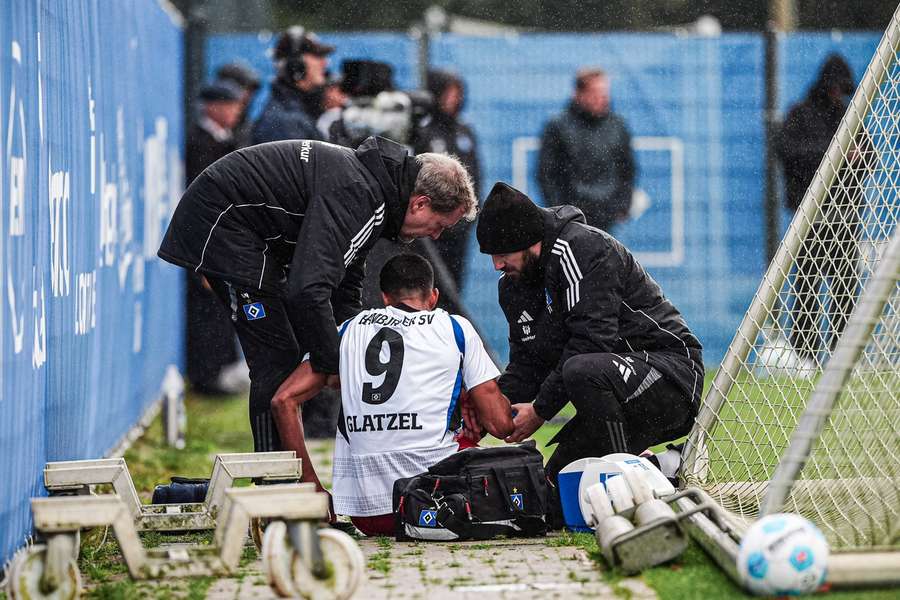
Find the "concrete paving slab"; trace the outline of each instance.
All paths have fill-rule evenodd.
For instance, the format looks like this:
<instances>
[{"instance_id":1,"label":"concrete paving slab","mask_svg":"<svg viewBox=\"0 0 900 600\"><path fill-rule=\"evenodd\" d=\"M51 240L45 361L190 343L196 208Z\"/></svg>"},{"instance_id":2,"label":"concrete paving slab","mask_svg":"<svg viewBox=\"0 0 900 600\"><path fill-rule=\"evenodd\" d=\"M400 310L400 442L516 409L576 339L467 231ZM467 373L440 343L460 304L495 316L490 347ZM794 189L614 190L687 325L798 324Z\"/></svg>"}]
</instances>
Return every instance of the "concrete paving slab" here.
<instances>
[{"instance_id":1,"label":"concrete paving slab","mask_svg":"<svg viewBox=\"0 0 900 600\"><path fill-rule=\"evenodd\" d=\"M656 593L639 578L626 578L612 584L604 580L600 567L579 547L558 545L557 535L544 538L495 540L484 542L396 542L388 538L363 538L358 541L367 561L366 577L355 597L367 600L492 600L496 599L537 600L580 598L631 598L635 600L656 600ZM240 577L217 580L208 591L207 600L270 599L279 597L267 584L260 559L245 566ZM330 484L331 443L316 441L310 451L325 486Z\"/></svg>"}]
</instances>

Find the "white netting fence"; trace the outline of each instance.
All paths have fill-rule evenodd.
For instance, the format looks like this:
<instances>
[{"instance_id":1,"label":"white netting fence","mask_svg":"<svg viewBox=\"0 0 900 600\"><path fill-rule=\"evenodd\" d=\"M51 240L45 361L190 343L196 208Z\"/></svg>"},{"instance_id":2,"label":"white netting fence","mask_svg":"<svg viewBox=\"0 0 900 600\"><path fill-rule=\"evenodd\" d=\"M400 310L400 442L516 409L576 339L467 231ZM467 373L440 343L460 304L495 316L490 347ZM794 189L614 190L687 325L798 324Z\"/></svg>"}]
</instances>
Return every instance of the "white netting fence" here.
<instances>
[{"instance_id":1,"label":"white netting fence","mask_svg":"<svg viewBox=\"0 0 900 600\"><path fill-rule=\"evenodd\" d=\"M900 68L898 64L898 23L895 15L856 95L767 276L708 394L691 440L694 450L688 452L685 473L689 483L701 485L729 510L746 519L755 518L772 477L812 393L831 363L832 353L855 307L882 261L888 242L900 232L896 227L900 201ZM818 523L835 549L900 549L900 287L895 278L875 326L836 400L829 418L783 508L800 513Z\"/></svg>"}]
</instances>

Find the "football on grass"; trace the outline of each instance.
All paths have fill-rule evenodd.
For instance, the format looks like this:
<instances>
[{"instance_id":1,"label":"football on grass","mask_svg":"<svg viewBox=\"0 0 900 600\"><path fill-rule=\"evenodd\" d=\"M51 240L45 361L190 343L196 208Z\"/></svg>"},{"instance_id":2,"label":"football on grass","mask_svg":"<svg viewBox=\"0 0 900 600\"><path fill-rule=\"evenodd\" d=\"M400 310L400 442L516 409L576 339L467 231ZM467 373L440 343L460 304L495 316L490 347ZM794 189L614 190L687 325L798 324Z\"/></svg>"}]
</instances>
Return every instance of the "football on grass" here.
<instances>
[{"instance_id":1,"label":"football on grass","mask_svg":"<svg viewBox=\"0 0 900 600\"><path fill-rule=\"evenodd\" d=\"M738 570L745 587L753 593L761 595L797 595L813 592L825 582L829 552L828 544L819 529L808 520L798 515L785 513L766 516L754 523L747 531L742 540L738 555Z\"/></svg>"}]
</instances>

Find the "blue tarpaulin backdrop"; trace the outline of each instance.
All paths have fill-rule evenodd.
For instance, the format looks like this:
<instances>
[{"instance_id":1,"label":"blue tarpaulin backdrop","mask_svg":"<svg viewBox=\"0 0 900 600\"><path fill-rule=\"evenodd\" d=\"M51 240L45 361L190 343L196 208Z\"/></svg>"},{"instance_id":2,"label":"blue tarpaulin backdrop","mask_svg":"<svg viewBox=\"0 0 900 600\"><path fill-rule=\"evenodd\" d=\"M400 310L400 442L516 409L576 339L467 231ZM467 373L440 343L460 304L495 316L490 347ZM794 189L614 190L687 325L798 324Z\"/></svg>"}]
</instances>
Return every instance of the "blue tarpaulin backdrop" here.
<instances>
[{"instance_id":1,"label":"blue tarpaulin backdrop","mask_svg":"<svg viewBox=\"0 0 900 600\"><path fill-rule=\"evenodd\" d=\"M110 451L158 395L166 364L182 362L182 274L155 258L157 247L182 188L182 25L155 0L0 2L0 274L0 496L0 564L23 542L30 529L29 497L43 494L41 470L46 461L100 457Z\"/></svg>"},{"instance_id":2,"label":"blue tarpaulin backdrop","mask_svg":"<svg viewBox=\"0 0 900 600\"><path fill-rule=\"evenodd\" d=\"M482 195L499 179L514 184L541 201L535 177L537 153L544 122L565 106L572 93L574 70L583 65L601 65L611 76L613 108L624 116L632 133L639 168L638 185L651 201L644 214L612 232L633 250L681 311L704 345L707 368L716 367L751 300L765 268L764 227L764 44L762 34L732 32L712 39L660 33L623 34L527 34L494 38L443 35L431 40L430 64L459 72L468 85L464 119L473 125L478 137L483 168ZM782 112L805 95L827 53L842 52L860 80L880 37L872 33L797 33L779 37L778 106ZM338 47L330 67L338 71L343 58L374 58L393 64L399 88L417 86L418 58L414 41L404 34L333 34L321 36ZM477 253L474 236L470 243L464 300L502 362L507 358L507 327L497 304L496 278L488 258ZM268 79L273 73L268 52L274 38L245 35L214 35L207 44L208 74L231 60L245 60Z\"/></svg>"}]
</instances>

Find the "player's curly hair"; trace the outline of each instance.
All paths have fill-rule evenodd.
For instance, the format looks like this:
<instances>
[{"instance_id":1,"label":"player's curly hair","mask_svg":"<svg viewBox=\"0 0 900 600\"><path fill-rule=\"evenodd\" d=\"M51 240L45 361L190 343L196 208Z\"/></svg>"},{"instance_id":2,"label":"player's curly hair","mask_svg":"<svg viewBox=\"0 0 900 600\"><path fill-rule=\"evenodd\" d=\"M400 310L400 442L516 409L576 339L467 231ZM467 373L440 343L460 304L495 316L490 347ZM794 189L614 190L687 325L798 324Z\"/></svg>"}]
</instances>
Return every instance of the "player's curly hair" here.
<instances>
[{"instance_id":1,"label":"player's curly hair","mask_svg":"<svg viewBox=\"0 0 900 600\"><path fill-rule=\"evenodd\" d=\"M465 206L465 212L462 218L470 222L474 221L477 212L478 202L475 193L472 179L466 168L457 157L451 155L436 153L422 153L415 157L420 166L420 170L415 183L413 194L428 196L431 200L431 206L434 211L441 213L451 213L461 206Z\"/></svg>"}]
</instances>

